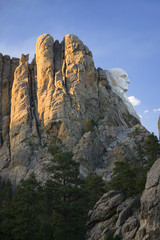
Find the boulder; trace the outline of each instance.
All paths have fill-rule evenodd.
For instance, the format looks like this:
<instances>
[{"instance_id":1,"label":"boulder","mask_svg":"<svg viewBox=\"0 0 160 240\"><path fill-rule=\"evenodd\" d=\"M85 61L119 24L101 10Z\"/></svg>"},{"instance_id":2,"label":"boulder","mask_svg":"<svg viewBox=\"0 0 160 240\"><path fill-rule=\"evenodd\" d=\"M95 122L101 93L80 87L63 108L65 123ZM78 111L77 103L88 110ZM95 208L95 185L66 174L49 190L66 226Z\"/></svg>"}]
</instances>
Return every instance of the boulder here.
<instances>
[{"instance_id":1,"label":"boulder","mask_svg":"<svg viewBox=\"0 0 160 240\"><path fill-rule=\"evenodd\" d=\"M139 217L138 215L140 207L140 201L138 197L126 199L122 192L116 191L111 190L110 192L104 194L100 199L95 205L92 211L89 212L89 220L87 224L86 240L105 240L107 235L111 232L114 233L114 236L118 235L124 240L129 240L134 239L136 233L139 226Z\"/></svg>"},{"instance_id":2,"label":"boulder","mask_svg":"<svg viewBox=\"0 0 160 240\"><path fill-rule=\"evenodd\" d=\"M160 210L159 212L160 206L160 159L158 159L154 164L150 170L147 175L147 180L146 184L145 189L141 197L141 204L140 223L140 227L136 235L136 240L155 240L159 239L160 234L160 230L159 226L160 222Z\"/></svg>"}]
</instances>

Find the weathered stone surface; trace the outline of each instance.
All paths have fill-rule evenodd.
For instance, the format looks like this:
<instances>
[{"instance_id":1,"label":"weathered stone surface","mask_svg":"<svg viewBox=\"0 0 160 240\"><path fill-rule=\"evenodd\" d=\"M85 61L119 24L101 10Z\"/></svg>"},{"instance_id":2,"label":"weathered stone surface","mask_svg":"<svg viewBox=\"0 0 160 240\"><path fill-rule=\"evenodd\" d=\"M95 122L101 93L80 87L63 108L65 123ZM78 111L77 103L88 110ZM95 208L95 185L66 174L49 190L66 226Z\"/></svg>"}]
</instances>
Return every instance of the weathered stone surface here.
<instances>
[{"instance_id":1,"label":"weathered stone surface","mask_svg":"<svg viewBox=\"0 0 160 240\"><path fill-rule=\"evenodd\" d=\"M11 158L10 153L10 141L9 136L10 126L9 128L10 122L10 115L11 91L11 87L12 85L14 72L17 67L19 63L19 59L18 58L14 58L10 59L10 57L6 55L4 57L1 53L0 56L0 170L2 175L8 177L8 169Z\"/></svg>"},{"instance_id":2,"label":"weathered stone surface","mask_svg":"<svg viewBox=\"0 0 160 240\"><path fill-rule=\"evenodd\" d=\"M43 144L48 146L53 142L61 147L64 151L68 150L72 150L74 154L74 160L80 162L80 166L81 174L85 176L92 172L99 174L106 180L110 179L115 161L122 157L127 161L133 157L135 157L136 147L145 137L148 133L146 129L141 126L139 121L136 116L129 111L128 107L120 96L114 90L104 70L100 68L96 69L94 65L92 54L88 48L77 36L70 34L66 35L61 43L54 41L52 37L48 34L44 34L38 38L36 46L36 55L31 64L28 64L27 56L22 56L20 63L15 73L13 82L13 73L18 64L14 57L11 61L8 56L4 57L0 54L0 82L2 91L0 93L0 139L1 173L4 177L9 174L12 180L17 182L23 177L27 177L31 171L35 171L38 177L43 181L45 178L45 173L43 173L43 163L52 157L47 152L47 147L43 149ZM85 130L85 124L87 118L93 124L92 129ZM135 134L137 128L139 129L139 133Z\"/></svg>"},{"instance_id":3,"label":"weathered stone surface","mask_svg":"<svg viewBox=\"0 0 160 240\"><path fill-rule=\"evenodd\" d=\"M89 212L89 221L87 225L87 230L86 239L99 240L104 240L107 232L112 231L115 236L118 235L124 240L131 240L129 239L138 240L155 240L159 239L160 233L159 225L160 223L160 215L159 211L160 207L160 158L154 164L150 170L147 176L147 180L146 184L145 189L142 194L141 199L138 197L127 199L121 203L118 203L119 195L122 194L115 191L111 191L108 193L103 195L101 199L96 203L92 211ZM115 198L118 201L114 201ZM112 223L114 219L114 224Z\"/></svg>"},{"instance_id":4,"label":"weathered stone surface","mask_svg":"<svg viewBox=\"0 0 160 240\"><path fill-rule=\"evenodd\" d=\"M53 118L53 115L51 107L53 104L54 98L53 100L54 84L54 80L53 76L54 74L54 70L53 55L54 57L53 46L54 45L53 38L48 34L44 34L38 38L36 46L36 53L37 73L37 91L38 109L39 119L43 126L47 125L48 121Z\"/></svg>"},{"instance_id":5,"label":"weathered stone surface","mask_svg":"<svg viewBox=\"0 0 160 240\"><path fill-rule=\"evenodd\" d=\"M28 64L28 56L22 55L20 61L20 63L18 67L15 72L14 79L13 87L12 88L11 106L11 110L10 133L11 153L11 157L12 163L14 167L18 165L27 166L29 163L29 159L31 155L31 148L29 145L29 140L31 137L31 113L30 102L29 87Z\"/></svg>"},{"instance_id":6,"label":"weathered stone surface","mask_svg":"<svg viewBox=\"0 0 160 240\"><path fill-rule=\"evenodd\" d=\"M136 152L138 144L142 144L143 148L144 141L148 133L145 128L138 124L131 128L127 128L115 126L108 126L108 122L104 118L96 128L96 126L90 131L84 134L77 145L73 148L74 158L77 162L78 160L81 164L80 168L81 172L84 176L90 172L94 172L101 176L106 180L110 180L114 166L114 163L118 160L123 160L134 164L134 159L136 159Z\"/></svg>"},{"instance_id":7,"label":"weathered stone surface","mask_svg":"<svg viewBox=\"0 0 160 240\"><path fill-rule=\"evenodd\" d=\"M62 42L55 41L48 33L38 37L36 48L36 55L31 64L28 64L28 56L22 55L21 60L0 54L0 173L3 178L10 178L13 184L17 185L22 178L27 178L33 170L39 180L45 181L48 176L44 166L49 165L52 157L48 150L49 145L55 143L65 151L72 150L74 155L73 159L80 163L81 174L86 177L91 171L101 176L106 180L110 180L114 164L118 160L124 160L131 163L136 156L136 150L139 143L143 149L145 138L149 133L140 123L136 113L129 106L125 94L128 87L128 80L124 79L128 75L123 71L122 77L117 71L105 71L101 68L95 69L91 52L77 36L69 34L65 36ZM87 240L104 240L108 231L112 231L121 236L123 240L156 240L160 237L159 226L160 218L159 214L160 190L159 185L160 160L158 160L149 172L145 190L141 198L141 210L139 222L139 198L126 199L122 193L114 191L107 193L98 201L89 215L90 219L87 225ZM86 128L86 118L93 127ZM126 80L122 86L118 85L118 80ZM117 81L115 89L114 83L115 77Z\"/></svg>"},{"instance_id":8,"label":"weathered stone surface","mask_svg":"<svg viewBox=\"0 0 160 240\"><path fill-rule=\"evenodd\" d=\"M118 235L124 240L129 240L134 239L136 233L139 226L139 220L138 216L140 205L140 203L139 198L134 198L126 199L125 201L125 197L122 192L114 191L113 190L103 195L100 199L95 205L92 211L89 212L89 220L87 224L87 227L86 240L105 240L105 236L106 237L108 232L113 232L115 236Z\"/></svg>"},{"instance_id":9,"label":"weathered stone surface","mask_svg":"<svg viewBox=\"0 0 160 240\"><path fill-rule=\"evenodd\" d=\"M147 180L146 184L145 189L141 197L141 203L140 224L140 229L139 229L135 239L138 240L155 240L159 239L160 233L160 227L159 229L160 221L160 210L159 212L160 206L160 159L158 159L154 164L150 170L147 176Z\"/></svg>"}]
</instances>

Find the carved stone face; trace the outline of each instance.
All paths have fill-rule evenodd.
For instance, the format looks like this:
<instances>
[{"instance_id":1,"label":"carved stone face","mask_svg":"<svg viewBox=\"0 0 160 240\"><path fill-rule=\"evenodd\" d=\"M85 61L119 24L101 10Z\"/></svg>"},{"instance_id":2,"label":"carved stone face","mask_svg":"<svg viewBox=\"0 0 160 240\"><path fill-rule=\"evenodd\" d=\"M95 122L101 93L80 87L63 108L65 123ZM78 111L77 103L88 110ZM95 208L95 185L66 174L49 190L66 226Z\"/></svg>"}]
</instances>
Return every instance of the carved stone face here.
<instances>
[{"instance_id":1,"label":"carved stone face","mask_svg":"<svg viewBox=\"0 0 160 240\"><path fill-rule=\"evenodd\" d=\"M116 85L117 88L120 88L121 93L122 91L125 92L128 90L128 85L130 82L130 81L127 74L123 69L117 68L113 68L108 71L111 72L112 76L112 81L114 82L113 85Z\"/></svg>"}]
</instances>

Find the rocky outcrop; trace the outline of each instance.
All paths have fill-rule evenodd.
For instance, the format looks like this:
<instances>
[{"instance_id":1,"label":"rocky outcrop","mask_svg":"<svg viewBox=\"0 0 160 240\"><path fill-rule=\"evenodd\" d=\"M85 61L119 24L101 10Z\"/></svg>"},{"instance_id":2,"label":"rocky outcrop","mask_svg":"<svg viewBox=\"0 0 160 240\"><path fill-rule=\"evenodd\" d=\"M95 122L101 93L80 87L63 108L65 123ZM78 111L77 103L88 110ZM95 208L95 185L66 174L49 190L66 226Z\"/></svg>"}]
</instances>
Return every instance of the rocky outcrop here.
<instances>
[{"instance_id":1,"label":"rocky outcrop","mask_svg":"<svg viewBox=\"0 0 160 240\"><path fill-rule=\"evenodd\" d=\"M19 65L17 59L11 59L7 56L0 55L0 82L1 86L0 101L0 155L1 159L0 164L2 177L8 176L17 184L21 178L27 177L30 172L34 171L38 177L42 181L46 178L43 165L52 157L47 150L50 144L56 144L65 151L72 150L74 154L74 160L80 162L80 166L81 174L85 176L90 172L94 172L100 175L105 179L109 180L111 176L112 171L115 161L123 159L128 160L135 157L136 148L139 143L143 144L145 138L148 132L140 123L137 115L132 112L124 100L124 93L128 88L123 89L122 94L115 91L108 74L101 68L96 69L94 65L92 54L88 48L77 36L70 34L66 35L61 43L60 43L48 34L44 34L38 38L36 46L36 55L31 64L28 63L28 56L22 55ZM87 129L86 120L93 126ZM119 81L123 80L124 76L119 76Z\"/></svg>"},{"instance_id":2,"label":"rocky outcrop","mask_svg":"<svg viewBox=\"0 0 160 240\"><path fill-rule=\"evenodd\" d=\"M146 137L149 134L144 127L139 124L129 128L115 126L113 125L109 126L107 119L102 119L97 127L96 125L93 130L88 132L84 134L77 145L73 149L74 156L73 158L81 163L80 170L83 176L88 175L89 172L94 172L103 177L103 179L108 181L111 179L112 171L114 167L114 163L119 160L119 161L123 160L133 165L136 158L137 145L141 145L143 149L143 147Z\"/></svg>"},{"instance_id":3,"label":"rocky outcrop","mask_svg":"<svg viewBox=\"0 0 160 240\"><path fill-rule=\"evenodd\" d=\"M19 65L16 70L14 76L14 80L12 88L11 101L11 111L10 132L11 154L12 163L15 168L18 165L28 165L29 159L31 156L31 148L29 145L29 141L31 137L31 113L30 102L29 85L28 62L28 55L26 56L22 55Z\"/></svg>"},{"instance_id":4,"label":"rocky outcrop","mask_svg":"<svg viewBox=\"0 0 160 240\"><path fill-rule=\"evenodd\" d=\"M10 99L12 85L14 77L14 72L17 67L19 63L19 59L15 58L9 59L11 58L7 55L3 56L4 55L0 54L0 146L2 146L9 134L10 109L11 97Z\"/></svg>"},{"instance_id":5,"label":"rocky outcrop","mask_svg":"<svg viewBox=\"0 0 160 240\"><path fill-rule=\"evenodd\" d=\"M141 197L141 204L140 223L140 227L138 231L135 239L138 240L155 240L159 239L160 235L160 227L159 229L160 221L160 210L159 212L160 206L160 159L158 159L154 164L150 170L147 176L147 180L146 184L145 189Z\"/></svg>"},{"instance_id":6,"label":"rocky outcrop","mask_svg":"<svg viewBox=\"0 0 160 240\"><path fill-rule=\"evenodd\" d=\"M19 63L19 59L18 58L14 58L10 59L11 58L7 55L3 56L4 55L0 54L0 169L1 173L3 170L3 176L8 174L8 170L6 174L6 169L8 169L11 159L10 140L10 136L9 138L10 132L10 115L11 109L10 111L11 103L11 91L14 78L14 72L16 68L17 68Z\"/></svg>"},{"instance_id":7,"label":"rocky outcrop","mask_svg":"<svg viewBox=\"0 0 160 240\"><path fill-rule=\"evenodd\" d=\"M34 171L38 180L45 181L48 176L45 167L53 157L48 150L50 145L58 146L65 151L72 150L74 160L80 163L80 171L83 176L87 176L91 172L102 176L104 180L110 181L114 164L118 159L134 164L138 144L143 148L148 131L142 126L136 113L124 93L128 90L128 76L124 70L118 69L104 70L100 68L95 68L91 52L77 36L69 34L65 36L62 42L55 41L48 33L38 37L36 48L36 55L31 64L28 63L28 55L21 55L21 60L0 54L0 175L4 178L10 178L13 184L17 185L21 179L26 178ZM160 218L159 214L160 176L160 160L157 160L149 172L145 189L140 199L137 197L128 199L120 192L114 191L104 194L89 213L89 220L87 224L86 240L104 240L109 232L119 236L124 240L158 240L160 235L159 226Z\"/></svg>"},{"instance_id":8,"label":"rocky outcrop","mask_svg":"<svg viewBox=\"0 0 160 240\"><path fill-rule=\"evenodd\" d=\"M109 232L113 232L116 237L116 235L120 236L123 240L129 240L134 239L136 233L138 228L139 228L139 217L138 215L140 207L140 202L139 198L135 198L125 199L125 197L122 192L114 191L113 190L103 195L100 200L96 203L92 211L89 212L89 221L87 224L87 229L86 240L105 240Z\"/></svg>"},{"instance_id":9,"label":"rocky outcrop","mask_svg":"<svg viewBox=\"0 0 160 240\"><path fill-rule=\"evenodd\" d=\"M38 108L39 120L43 126L47 125L48 121L52 120L54 116L55 115L51 112L54 110L53 103L55 101L53 97L54 87L54 65L53 61L54 59L53 44L54 46L53 38L48 34L44 34L38 38L36 46L36 53L37 73L37 96Z\"/></svg>"},{"instance_id":10,"label":"rocky outcrop","mask_svg":"<svg viewBox=\"0 0 160 240\"><path fill-rule=\"evenodd\" d=\"M150 170L147 175L147 180L145 188L140 198L138 197L127 199L126 200L122 192L115 191L111 191L103 195L99 201L95 205L93 209L89 213L89 220L87 224L87 229L86 240L104 240L108 233L111 232L116 236L116 235L120 236L122 240L128 240L132 239L137 240L155 240L159 239L160 233L159 225L160 223L160 211L159 213L160 205L160 158L154 164Z\"/></svg>"}]
</instances>

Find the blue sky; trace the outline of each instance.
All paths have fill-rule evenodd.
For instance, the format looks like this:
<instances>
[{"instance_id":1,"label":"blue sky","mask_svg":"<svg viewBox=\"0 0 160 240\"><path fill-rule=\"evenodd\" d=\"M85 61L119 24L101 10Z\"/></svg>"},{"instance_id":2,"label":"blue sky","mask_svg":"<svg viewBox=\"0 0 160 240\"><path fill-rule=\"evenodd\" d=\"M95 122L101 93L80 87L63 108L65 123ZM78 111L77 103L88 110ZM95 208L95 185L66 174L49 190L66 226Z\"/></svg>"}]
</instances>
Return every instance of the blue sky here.
<instances>
[{"instance_id":1,"label":"blue sky","mask_svg":"<svg viewBox=\"0 0 160 240\"><path fill-rule=\"evenodd\" d=\"M142 116L141 119L142 124L150 131L158 135L157 124L158 118L160 114L160 103L159 99L160 79L159 73L160 67L160 0L78 0L0 0L0 52L7 54L13 57L20 57L21 53L30 53L30 62L35 52L35 46L37 37L45 33L51 34L55 39L62 41L64 35L71 33L77 35L89 48L92 51L95 64L96 67L101 67L106 70L115 67L123 68L128 74L131 82L126 96L132 96L141 101L139 105L135 106L137 113Z\"/></svg>"}]
</instances>

